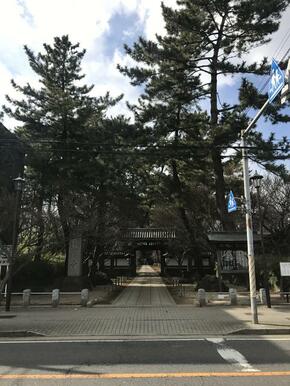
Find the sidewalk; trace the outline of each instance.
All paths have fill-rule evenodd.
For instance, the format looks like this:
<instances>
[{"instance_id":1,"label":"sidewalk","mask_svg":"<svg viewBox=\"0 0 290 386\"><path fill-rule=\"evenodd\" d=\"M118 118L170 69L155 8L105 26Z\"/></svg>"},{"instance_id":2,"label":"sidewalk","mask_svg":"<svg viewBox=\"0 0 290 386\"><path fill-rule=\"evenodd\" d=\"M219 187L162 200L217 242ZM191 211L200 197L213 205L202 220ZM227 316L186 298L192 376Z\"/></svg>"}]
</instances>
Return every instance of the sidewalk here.
<instances>
[{"instance_id":1,"label":"sidewalk","mask_svg":"<svg viewBox=\"0 0 290 386\"><path fill-rule=\"evenodd\" d=\"M91 336L99 338L114 337L187 337L195 335L225 335L233 333L253 333L253 329L266 333L290 333L290 307L276 307L270 310L262 306L259 307L259 325L251 325L250 307L212 306L201 308L194 306L166 306L162 307L150 306L139 306L121 307L112 305L104 306L99 305L92 308L61 308L55 309L47 308L23 310L11 311L10 318L2 318L9 316L5 312L0 312L0 336L5 337L13 336L15 332L19 331L18 336L26 336L28 331L50 337L70 337Z\"/></svg>"},{"instance_id":2,"label":"sidewalk","mask_svg":"<svg viewBox=\"0 0 290 386\"><path fill-rule=\"evenodd\" d=\"M290 334L290 304L276 305L269 309L263 305L258 306L259 324L254 326L251 322L251 309L248 305L232 306L224 304L210 304L201 308L195 305L192 298L192 304L176 304L161 278L148 266L143 266L138 275L130 284L115 300L113 304L103 305L99 304L91 308L83 308L79 306L61 306L57 308L33 306L27 309L12 305L10 313L4 313L4 305L0 309L0 337L22 337L40 334L39 336L72 338L88 336L100 339L111 338L122 338L126 339L148 337L161 338L237 334L279 334Z\"/></svg>"}]
</instances>

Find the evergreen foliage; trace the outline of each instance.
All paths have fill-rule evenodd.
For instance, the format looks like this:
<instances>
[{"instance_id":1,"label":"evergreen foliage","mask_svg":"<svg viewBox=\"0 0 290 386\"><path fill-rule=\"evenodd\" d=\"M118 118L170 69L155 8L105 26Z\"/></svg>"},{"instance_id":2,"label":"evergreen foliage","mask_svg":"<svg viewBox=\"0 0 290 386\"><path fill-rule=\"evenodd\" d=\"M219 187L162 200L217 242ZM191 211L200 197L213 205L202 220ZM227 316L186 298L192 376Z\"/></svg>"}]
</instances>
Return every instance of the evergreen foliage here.
<instances>
[{"instance_id":1,"label":"evergreen foliage","mask_svg":"<svg viewBox=\"0 0 290 386\"><path fill-rule=\"evenodd\" d=\"M288 4L289 0L177 0L178 8L172 9L162 4L166 33L152 41L141 38L131 47L125 45L125 51L136 63L131 66L119 66L119 70L130 79L131 84L141 89L140 98L135 105L128 105L134 115L134 123L123 116L109 117L107 112L120 101L122 97L112 98L109 93L99 97L92 97L93 86L85 84L81 66L86 51L71 42L68 36L56 37L52 45L43 44L43 52L36 54L28 47L24 47L29 64L39 80L38 86L12 84L22 99L7 97L6 114L20 122L17 133L26 146L27 158L26 181L26 195L24 199L22 240L27 249L33 249L34 260L38 262L48 254L57 256L64 251L67 259L69 238L77 230L86 234L85 257L92 257L96 264L108 249L115 249L119 230L127 227L176 226L180 240L170 250L180 258L187 253L194 255L197 263L206 247L205 235L210 230L231 230L244 228L241 212L234 217L226 212L226 193L234 187L237 195L242 195L242 181L239 163L241 156L239 148L230 156L226 153L230 147L237 147L240 131L249 124L249 108L259 109L266 99L248 79L248 75L266 75L270 69L266 58L260 63L249 63L244 60L245 54L265 43L278 28L282 13ZM274 134L265 140L260 133L252 133L249 138L250 154L253 160L288 179L286 168L274 162L289 158L289 140L285 139L276 144ZM226 104L220 101L220 80L227 76L234 76L242 81L239 88L239 103ZM289 122L289 118L277 104L272 104L265 112L265 118L273 123Z\"/></svg>"},{"instance_id":2,"label":"evergreen foliage","mask_svg":"<svg viewBox=\"0 0 290 386\"><path fill-rule=\"evenodd\" d=\"M238 74L253 74L262 75L269 71L266 58L260 63L247 64L241 57L252 49L270 40L270 35L278 29L280 18L289 1L250 1L215 0L208 2L197 0L179 0L177 9L172 9L162 4L162 9L166 30L165 36L156 36L156 42L139 39L132 48L125 46L125 51L136 61L136 66L119 68L122 72L130 78L133 85L144 85L145 90L140 99L138 107L133 108L137 120L151 122L159 134L165 136L175 129L175 142L185 128L191 131L191 140L199 149L198 157L202 160L204 155L201 143L206 145L206 151L210 156L215 181L216 201L219 217L224 229L231 229L233 224L226 212L225 197L225 183L223 159L224 149L238 141L240 129L247 127L248 119L239 105L219 104L219 79L224 76L232 76ZM208 98L210 106L209 113L200 114L198 104L203 98ZM167 129L170 121L171 130Z\"/></svg>"}]
</instances>

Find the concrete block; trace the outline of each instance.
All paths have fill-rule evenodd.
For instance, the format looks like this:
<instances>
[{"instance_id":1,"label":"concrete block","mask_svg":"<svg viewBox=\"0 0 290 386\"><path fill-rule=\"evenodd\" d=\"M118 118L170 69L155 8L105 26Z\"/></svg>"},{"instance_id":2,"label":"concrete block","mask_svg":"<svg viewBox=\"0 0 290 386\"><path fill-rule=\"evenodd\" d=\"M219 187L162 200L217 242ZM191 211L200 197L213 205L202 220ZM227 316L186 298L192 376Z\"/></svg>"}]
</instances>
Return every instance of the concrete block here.
<instances>
[{"instance_id":1,"label":"concrete block","mask_svg":"<svg viewBox=\"0 0 290 386\"><path fill-rule=\"evenodd\" d=\"M30 305L31 297L31 291L30 289L26 289L24 290L23 291L23 305L24 307L28 307Z\"/></svg>"},{"instance_id":2,"label":"concrete block","mask_svg":"<svg viewBox=\"0 0 290 386\"><path fill-rule=\"evenodd\" d=\"M259 292L260 298L261 303L265 305L267 304L266 289L264 288L260 288Z\"/></svg>"},{"instance_id":3,"label":"concrete block","mask_svg":"<svg viewBox=\"0 0 290 386\"><path fill-rule=\"evenodd\" d=\"M237 305L238 301L237 290L233 288L230 288L229 291L230 305Z\"/></svg>"},{"instance_id":4,"label":"concrete block","mask_svg":"<svg viewBox=\"0 0 290 386\"><path fill-rule=\"evenodd\" d=\"M88 309L89 308L92 308L94 304L94 301L93 300L89 300L87 304Z\"/></svg>"},{"instance_id":5,"label":"concrete block","mask_svg":"<svg viewBox=\"0 0 290 386\"><path fill-rule=\"evenodd\" d=\"M206 304L206 293L204 289L198 289L197 296L197 301L200 307L205 306Z\"/></svg>"},{"instance_id":6,"label":"concrete block","mask_svg":"<svg viewBox=\"0 0 290 386\"><path fill-rule=\"evenodd\" d=\"M92 299L87 302L87 306L88 308L92 308L96 303L97 305L98 299L99 298L96 298Z\"/></svg>"},{"instance_id":7,"label":"concrete block","mask_svg":"<svg viewBox=\"0 0 290 386\"><path fill-rule=\"evenodd\" d=\"M57 307L59 303L60 299L60 290L58 289L54 289L52 292L52 307Z\"/></svg>"},{"instance_id":8,"label":"concrete block","mask_svg":"<svg viewBox=\"0 0 290 386\"><path fill-rule=\"evenodd\" d=\"M86 307L89 300L89 290L87 289L83 289L81 292L81 306Z\"/></svg>"}]
</instances>

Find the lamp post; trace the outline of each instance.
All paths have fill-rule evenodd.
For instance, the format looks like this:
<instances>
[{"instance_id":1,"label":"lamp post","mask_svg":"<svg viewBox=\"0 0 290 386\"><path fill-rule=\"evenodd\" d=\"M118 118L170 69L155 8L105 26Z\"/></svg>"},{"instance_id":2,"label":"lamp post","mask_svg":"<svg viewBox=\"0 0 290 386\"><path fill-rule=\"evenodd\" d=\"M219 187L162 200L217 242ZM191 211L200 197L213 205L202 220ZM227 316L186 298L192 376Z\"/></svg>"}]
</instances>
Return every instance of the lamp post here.
<instances>
[{"instance_id":1,"label":"lamp post","mask_svg":"<svg viewBox=\"0 0 290 386\"><path fill-rule=\"evenodd\" d=\"M265 288L266 294L267 307L271 309L271 302L269 286L268 277L268 273L267 260L265 256L264 240L263 233L263 221L261 208L260 197L260 192L261 182L263 178L263 176L258 174L256 170L255 173L250 179L257 192L257 200L259 216L259 226L261 241L262 263L263 261L263 284Z\"/></svg>"},{"instance_id":2,"label":"lamp post","mask_svg":"<svg viewBox=\"0 0 290 386\"><path fill-rule=\"evenodd\" d=\"M23 187L25 180L19 176L13 180L14 184L14 189L16 193L15 198L15 204L13 220L12 246L12 250L9 256L8 276L6 298L5 311L10 311L11 297L12 285L12 281L13 265L16 255L17 248L18 230L19 217L20 207L21 195Z\"/></svg>"}]
</instances>

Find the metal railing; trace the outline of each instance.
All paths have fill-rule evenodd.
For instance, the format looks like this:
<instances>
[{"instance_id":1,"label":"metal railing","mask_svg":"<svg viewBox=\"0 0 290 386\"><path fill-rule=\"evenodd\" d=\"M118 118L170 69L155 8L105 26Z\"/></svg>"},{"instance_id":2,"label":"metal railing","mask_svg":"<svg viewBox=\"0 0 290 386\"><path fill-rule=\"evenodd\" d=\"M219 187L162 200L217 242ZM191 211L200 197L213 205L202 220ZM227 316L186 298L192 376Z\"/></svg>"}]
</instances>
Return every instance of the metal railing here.
<instances>
[{"instance_id":1,"label":"metal railing","mask_svg":"<svg viewBox=\"0 0 290 386\"><path fill-rule=\"evenodd\" d=\"M176 237L176 233L175 229L157 228L131 228L127 229L124 229L121 234L121 238L123 239L144 240L162 240L175 239Z\"/></svg>"}]
</instances>

